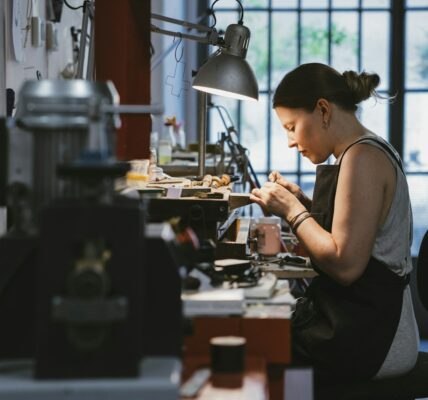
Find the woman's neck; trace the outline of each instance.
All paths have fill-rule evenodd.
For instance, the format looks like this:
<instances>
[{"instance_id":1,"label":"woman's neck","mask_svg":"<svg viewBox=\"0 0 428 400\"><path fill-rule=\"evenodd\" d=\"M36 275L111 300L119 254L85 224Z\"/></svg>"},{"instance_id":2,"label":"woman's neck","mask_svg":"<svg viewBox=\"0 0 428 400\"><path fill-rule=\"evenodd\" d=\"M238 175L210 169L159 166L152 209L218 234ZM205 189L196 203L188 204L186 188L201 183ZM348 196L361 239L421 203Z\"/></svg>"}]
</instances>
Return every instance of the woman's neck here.
<instances>
[{"instance_id":1,"label":"woman's neck","mask_svg":"<svg viewBox=\"0 0 428 400\"><path fill-rule=\"evenodd\" d=\"M367 135L372 135L359 121L354 114L347 113L343 112L343 114L340 119L340 123L336 123L334 127L333 135L334 137L333 154L336 159L341 155L346 148L360 138Z\"/></svg>"}]
</instances>

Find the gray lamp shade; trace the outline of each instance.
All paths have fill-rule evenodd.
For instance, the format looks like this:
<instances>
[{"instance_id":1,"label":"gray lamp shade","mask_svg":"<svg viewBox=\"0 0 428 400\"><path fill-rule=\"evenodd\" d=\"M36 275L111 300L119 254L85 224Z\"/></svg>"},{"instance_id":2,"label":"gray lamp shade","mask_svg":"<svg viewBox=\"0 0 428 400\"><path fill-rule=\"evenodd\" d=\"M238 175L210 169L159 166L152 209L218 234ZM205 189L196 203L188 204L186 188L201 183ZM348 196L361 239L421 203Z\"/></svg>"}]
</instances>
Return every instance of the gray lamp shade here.
<instances>
[{"instance_id":1,"label":"gray lamp shade","mask_svg":"<svg viewBox=\"0 0 428 400\"><path fill-rule=\"evenodd\" d=\"M221 51L211 55L207 62L200 67L195 77L192 85L195 89L209 93L224 96L231 97L242 100L258 100L258 86L256 78L251 68L244 58L229 54L225 54Z\"/></svg>"}]
</instances>

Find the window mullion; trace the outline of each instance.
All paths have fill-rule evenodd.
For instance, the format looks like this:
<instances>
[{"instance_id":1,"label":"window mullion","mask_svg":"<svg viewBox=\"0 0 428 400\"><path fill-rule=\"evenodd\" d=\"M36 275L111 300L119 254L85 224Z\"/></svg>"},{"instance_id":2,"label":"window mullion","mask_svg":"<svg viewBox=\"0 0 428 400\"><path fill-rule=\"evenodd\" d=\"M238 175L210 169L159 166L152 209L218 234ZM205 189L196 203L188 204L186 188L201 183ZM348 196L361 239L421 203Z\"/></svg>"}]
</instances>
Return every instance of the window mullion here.
<instances>
[{"instance_id":1,"label":"window mullion","mask_svg":"<svg viewBox=\"0 0 428 400\"><path fill-rule=\"evenodd\" d=\"M405 65L405 19L404 0L392 0L390 32L391 41L390 42L390 83L389 85L390 95L396 96L394 102L390 105L389 112L389 132L390 134L389 141L403 158L404 136L404 105L405 79L404 75Z\"/></svg>"}]
</instances>

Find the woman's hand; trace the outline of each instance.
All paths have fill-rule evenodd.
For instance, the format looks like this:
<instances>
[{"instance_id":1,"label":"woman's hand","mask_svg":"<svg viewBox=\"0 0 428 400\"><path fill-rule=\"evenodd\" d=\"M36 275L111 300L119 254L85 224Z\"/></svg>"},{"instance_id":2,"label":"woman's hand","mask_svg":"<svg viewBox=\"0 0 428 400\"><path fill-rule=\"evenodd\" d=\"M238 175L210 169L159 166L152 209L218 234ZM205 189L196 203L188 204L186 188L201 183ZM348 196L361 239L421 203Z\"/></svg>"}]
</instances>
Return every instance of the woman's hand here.
<instances>
[{"instance_id":1,"label":"woman's hand","mask_svg":"<svg viewBox=\"0 0 428 400\"><path fill-rule=\"evenodd\" d=\"M311 199L308 198L297 184L292 183L288 181L277 171L272 171L268 178L270 182L274 182L280 185L289 191L310 211L312 203Z\"/></svg>"},{"instance_id":2,"label":"woman's hand","mask_svg":"<svg viewBox=\"0 0 428 400\"><path fill-rule=\"evenodd\" d=\"M302 204L296 197L296 196L283 186L277 183L267 182L259 189L253 189L250 195L250 199L261 206L264 209L289 221L300 212L305 211L305 207Z\"/></svg>"}]
</instances>

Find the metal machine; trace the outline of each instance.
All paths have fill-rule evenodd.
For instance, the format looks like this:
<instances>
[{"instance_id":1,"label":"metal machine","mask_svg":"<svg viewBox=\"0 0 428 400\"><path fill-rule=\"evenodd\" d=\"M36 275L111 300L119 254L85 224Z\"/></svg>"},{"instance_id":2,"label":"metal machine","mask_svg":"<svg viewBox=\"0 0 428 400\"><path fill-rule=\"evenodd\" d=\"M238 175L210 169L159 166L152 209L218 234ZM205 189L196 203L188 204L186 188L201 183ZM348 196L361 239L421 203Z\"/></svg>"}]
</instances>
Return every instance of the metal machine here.
<instances>
[{"instance_id":1,"label":"metal machine","mask_svg":"<svg viewBox=\"0 0 428 400\"><path fill-rule=\"evenodd\" d=\"M16 117L16 124L31 133L33 168L33 193L27 185L10 181L8 198L10 209L14 209L12 227L0 240L0 316L2 323L0 358L35 358L35 378L82 378L138 376L141 358L152 355L179 356L181 349L181 312L179 264L174 236L168 224L153 225L145 223L145 203L116 195L114 191L114 178L124 175L128 167L127 163L118 163L113 157L113 133L119 122L118 112L152 112L157 107L143 106L119 106L117 94L112 84L79 80L69 81L54 81L26 82L20 93ZM13 130L9 130L8 137L13 136ZM33 213L34 218L26 218Z\"/></svg>"}]
</instances>

